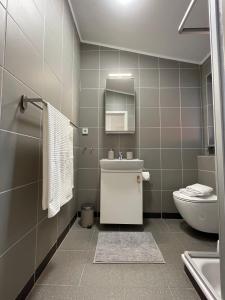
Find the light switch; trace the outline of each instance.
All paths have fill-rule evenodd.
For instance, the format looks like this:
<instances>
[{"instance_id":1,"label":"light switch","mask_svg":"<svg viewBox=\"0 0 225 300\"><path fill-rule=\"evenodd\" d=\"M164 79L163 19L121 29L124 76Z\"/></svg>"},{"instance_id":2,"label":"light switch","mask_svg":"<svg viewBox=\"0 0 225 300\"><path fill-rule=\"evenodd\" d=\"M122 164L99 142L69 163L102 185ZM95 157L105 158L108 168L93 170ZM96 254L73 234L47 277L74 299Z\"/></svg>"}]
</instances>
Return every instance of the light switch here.
<instances>
[{"instance_id":1,"label":"light switch","mask_svg":"<svg viewBox=\"0 0 225 300\"><path fill-rule=\"evenodd\" d=\"M82 128L82 135L88 135L88 128Z\"/></svg>"}]
</instances>

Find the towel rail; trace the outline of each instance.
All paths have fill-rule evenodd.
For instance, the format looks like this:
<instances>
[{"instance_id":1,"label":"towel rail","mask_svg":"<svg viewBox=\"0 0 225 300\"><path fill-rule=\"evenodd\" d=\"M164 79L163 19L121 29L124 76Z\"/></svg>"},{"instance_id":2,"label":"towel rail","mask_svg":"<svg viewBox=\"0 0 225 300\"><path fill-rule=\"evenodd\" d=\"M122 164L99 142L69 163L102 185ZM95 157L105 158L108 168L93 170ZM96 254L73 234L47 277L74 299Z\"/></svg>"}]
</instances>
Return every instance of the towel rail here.
<instances>
[{"instance_id":1,"label":"towel rail","mask_svg":"<svg viewBox=\"0 0 225 300\"><path fill-rule=\"evenodd\" d=\"M197 0L192 0L189 5L180 24L178 28L178 31L180 34L185 33L198 33L205 34L209 33L209 27L194 27L186 28L184 27L187 20L192 10L197 2Z\"/></svg>"},{"instance_id":2,"label":"towel rail","mask_svg":"<svg viewBox=\"0 0 225 300\"><path fill-rule=\"evenodd\" d=\"M20 104L20 108L22 112L25 112L26 108L27 110L28 103L32 104L33 105L42 110L44 109L36 103L41 103L45 105L48 105L46 104L48 103L41 98L28 98L27 96L23 95L22 94ZM76 125L71 121L70 120L70 124L76 128L78 129L80 128Z\"/></svg>"}]
</instances>

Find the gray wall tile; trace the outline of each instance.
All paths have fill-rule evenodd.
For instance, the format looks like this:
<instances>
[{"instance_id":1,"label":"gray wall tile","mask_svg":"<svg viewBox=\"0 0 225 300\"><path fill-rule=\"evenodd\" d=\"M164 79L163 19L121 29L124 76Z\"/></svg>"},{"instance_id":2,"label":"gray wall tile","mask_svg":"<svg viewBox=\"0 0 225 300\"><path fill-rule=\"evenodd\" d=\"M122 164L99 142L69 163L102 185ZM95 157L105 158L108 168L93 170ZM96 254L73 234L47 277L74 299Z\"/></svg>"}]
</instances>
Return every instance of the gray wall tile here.
<instances>
[{"instance_id":1,"label":"gray wall tile","mask_svg":"<svg viewBox=\"0 0 225 300\"><path fill-rule=\"evenodd\" d=\"M6 20L6 12L4 8L0 5L0 65L3 66L4 51L5 43L5 36Z\"/></svg>"},{"instance_id":2,"label":"gray wall tile","mask_svg":"<svg viewBox=\"0 0 225 300\"><path fill-rule=\"evenodd\" d=\"M162 149L161 151L162 169L181 169L181 150L177 149Z\"/></svg>"},{"instance_id":3,"label":"gray wall tile","mask_svg":"<svg viewBox=\"0 0 225 300\"><path fill-rule=\"evenodd\" d=\"M140 149L140 159L143 159L144 161L144 168L147 169L160 169L160 149Z\"/></svg>"},{"instance_id":4,"label":"gray wall tile","mask_svg":"<svg viewBox=\"0 0 225 300\"><path fill-rule=\"evenodd\" d=\"M57 18L53 18L52 15L56 11L54 7L58 1L57 0L54 4L51 0L46 2L48 4L46 8L45 28L44 49L44 58L55 74L58 78L62 78L62 42L63 44L62 37L62 12L56 12ZM49 5L52 4L51 6Z\"/></svg>"},{"instance_id":5,"label":"gray wall tile","mask_svg":"<svg viewBox=\"0 0 225 300\"><path fill-rule=\"evenodd\" d=\"M177 69L160 69L160 87L178 87L179 85L179 70Z\"/></svg>"},{"instance_id":6,"label":"gray wall tile","mask_svg":"<svg viewBox=\"0 0 225 300\"><path fill-rule=\"evenodd\" d=\"M76 211L73 212L71 206L74 202L75 201L70 201L61 208L59 213L58 216L58 228L57 234L58 236L61 235L66 227L67 226L68 226L71 220L74 216L76 213Z\"/></svg>"},{"instance_id":7,"label":"gray wall tile","mask_svg":"<svg viewBox=\"0 0 225 300\"><path fill-rule=\"evenodd\" d=\"M100 73L100 88L105 89L106 87L106 79L109 78L109 74L114 73L118 73L123 71L119 71L119 69L115 68L113 69L104 69L102 70L101 68Z\"/></svg>"},{"instance_id":8,"label":"gray wall tile","mask_svg":"<svg viewBox=\"0 0 225 300\"><path fill-rule=\"evenodd\" d=\"M143 127L159 127L160 125L160 113L159 108L147 108L145 107L140 109L140 126Z\"/></svg>"},{"instance_id":9,"label":"gray wall tile","mask_svg":"<svg viewBox=\"0 0 225 300\"><path fill-rule=\"evenodd\" d=\"M167 213L176 213L178 212L175 205L173 198L173 192L171 191L163 191L162 194L162 212Z\"/></svg>"},{"instance_id":10,"label":"gray wall tile","mask_svg":"<svg viewBox=\"0 0 225 300\"><path fill-rule=\"evenodd\" d=\"M166 148L180 148L181 146L181 129L179 128L161 128L161 147Z\"/></svg>"},{"instance_id":11,"label":"gray wall tile","mask_svg":"<svg viewBox=\"0 0 225 300\"><path fill-rule=\"evenodd\" d=\"M100 46L91 44L83 43L82 43L80 48L82 52L83 51L96 51L100 49Z\"/></svg>"},{"instance_id":12,"label":"gray wall tile","mask_svg":"<svg viewBox=\"0 0 225 300\"><path fill-rule=\"evenodd\" d=\"M60 82L56 76L51 70L47 64L45 64L44 69L44 82L43 86L44 88L43 93L45 100L52 104L55 107L60 110L62 99L62 86Z\"/></svg>"},{"instance_id":13,"label":"gray wall tile","mask_svg":"<svg viewBox=\"0 0 225 300\"><path fill-rule=\"evenodd\" d=\"M148 170L150 174L150 181L147 182L143 182L143 190L156 190L161 191L161 171L160 169L158 170Z\"/></svg>"},{"instance_id":14,"label":"gray wall tile","mask_svg":"<svg viewBox=\"0 0 225 300\"><path fill-rule=\"evenodd\" d=\"M0 155L0 162L1 166L0 175L1 180L0 183L0 191L6 190L32 182L37 180L38 173L39 145L39 141L36 139L11 133L0 131L0 142L1 146Z\"/></svg>"},{"instance_id":15,"label":"gray wall tile","mask_svg":"<svg viewBox=\"0 0 225 300\"><path fill-rule=\"evenodd\" d=\"M24 134L31 136L40 137L40 125L41 111L37 110L37 108L31 105L28 106L26 113L21 113L19 106L20 101L23 94L29 97L38 97L33 92L19 81L13 76L6 71L4 71L3 76L2 106L2 111L0 123L0 128L7 130Z\"/></svg>"},{"instance_id":16,"label":"gray wall tile","mask_svg":"<svg viewBox=\"0 0 225 300\"><path fill-rule=\"evenodd\" d=\"M159 89L149 88L140 88L140 106L143 107L158 107L159 105Z\"/></svg>"},{"instance_id":17,"label":"gray wall tile","mask_svg":"<svg viewBox=\"0 0 225 300\"><path fill-rule=\"evenodd\" d=\"M182 186L182 174L181 170L163 170L162 173L162 189L165 190L169 190L174 191L178 189Z\"/></svg>"},{"instance_id":18,"label":"gray wall tile","mask_svg":"<svg viewBox=\"0 0 225 300\"><path fill-rule=\"evenodd\" d=\"M200 73L198 69L181 69L180 74L181 86L184 87L200 87Z\"/></svg>"},{"instance_id":19,"label":"gray wall tile","mask_svg":"<svg viewBox=\"0 0 225 300\"><path fill-rule=\"evenodd\" d=\"M48 219L48 218L43 220L43 221L38 224L37 233L37 246L36 267L40 266L39 265L56 242L57 238L57 217L55 217Z\"/></svg>"},{"instance_id":20,"label":"gray wall tile","mask_svg":"<svg viewBox=\"0 0 225 300\"><path fill-rule=\"evenodd\" d=\"M198 165L198 169L201 170L211 171L215 171L215 156L198 156L197 159Z\"/></svg>"},{"instance_id":21,"label":"gray wall tile","mask_svg":"<svg viewBox=\"0 0 225 300\"><path fill-rule=\"evenodd\" d=\"M161 108L161 126L164 127L180 127L180 109L178 108Z\"/></svg>"},{"instance_id":22,"label":"gray wall tile","mask_svg":"<svg viewBox=\"0 0 225 300\"><path fill-rule=\"evenodd\" d=\"M168 59L159 58L159 67L162 68L179 68L179 62L174 60Z\"/></svg>"},{"instance_id":23,"label":"gray wall tile","mask_svg":"<svg viewBox=\"0 0 225 300\"><path fill-rule=\"evenodd\" d=\"M97 70L81 70L81 87L84 88L98 88L99 86L99 71Z\"/></svg>"},{"instance_id":24,"label":"gray wall tile","mask_svg":"<svg viewBox=\"0 0 225 300\"><path fill-rule=\"evenodd\" d=\"M119 51L115 50L117 51L101 51L100 62L100 69L104 69L117 68L119 67Z\"/></svg>"},{"instance_id":25,"label":"gray wall tile","mask_svg":"<svg viewBox=\"0 0 225 300\"><path fill-rule=\"evenodd\" d=\"M201 92L200 88L181 88L181 105L184 107L200 107L201 105L201 101L200 92Z\"/></svg>"},{"instance_id":26,"label":"gray wall tile","mask_svg":"<svg viewBox=\"0 0 225 300\"><path fill-rule=\"evenodd\" d=\"M120 147L123 148L139 148L139 135L137 131L135 134L131 135L120 135L119 139Z\"/></svg>"},{"instance_id":27,"label":"gray wall tile","mask_svg":"<svg viewBox=\"0 0 225 300\"><path fill-rule=\"evenodd\" d=\"M197 159L199 154L201 154L202 149L182 149L182 153L183 167L185 169L193 169L197 170L198 168Z\"/></svg>"},{"instance_id":28,"label":"gray wall tile","mask_svg":"<svg viewBox=\"0 0 225 300\"><path fill-rule=\"evenodd\" d=\"M206 185L213 188L215 192L216 190L216 176L214 171L206 171L198 170L198 182L201 184Z\"/></svg>"},{"instance_id":29,"label":"gray wall tile","mask_svg":"<svg viewBox=\"0 0 225 300\"><path fill-rule=\"evenodd\" d=\"M97 89L95 90L82 89L80 93L80 107L98 107L98 101L99 93Z\"/></svg>"},{"instance_id":30,"label":"gray wall tile","mask_svg":"<svg viewBox=\"0 0 225 300\"><path fill-rule=\"evenodd\" d=\"M185 127L200 127L201 125L201 109L197 107L193 108L182 108L181 111L181 116L182 126Z\"/></svg>"},{"instance_id":31,"label":"gray wall tile","mask_svg":"<svg viewBox=\"0 0 225 300\"><path fill-rule=\"evenodd\" d=\"M99 128L99 146L102 148L114 148L118 145L119 141L119 136L117 135L106 135L104 129L105 128Z\"/></svg>"},{"instance_id":32,"label":"gray wall tile","mask_svg":"<svg viewBox=\"0 0 225 300\"><path fill-rule=\"evenodd\" d=\"M94 205L96 210L99 211L99 202L100 194L99 190L90 189L92 190L79 189L78 193L79 203L78 209L80 210L82 205L86 203L90 203Z\"/></svg>"},{"instance_id":33,"label":"gray wall tile","mask_svg":"<svg viewBox=\"0 0 225 300\"><path fill-rule=\"evenodd\" d=\"M39 181L38 184L38 205L37 203L38 209L37 215L38 219L38 223L40 223L43 219L47 218L48 212L47 210L43 210L42 207L42 181Z\"/></svg>"},{"instance_id":34,"label":"gray wall tile","mask_svg":"<svg viewBox=\"0 0 225 300\"><path fill-rule=\"evenodd\" d=\"M98 189L99 184L98 169L79 169L79 176L78 185L80 189Z\"/></svg>"},{"instance_id":35,"label":"gray wall tile","mask_svg":"<svg viewBox=\"0 0 225 300\"><path fill-rule=\"evenodd\" d=\"M82 132L80 132L80 139L79 137L80 142L80 146L83 147L90 147L88 148L94 147L98 147L98 142L99 144L98 137L98 133L99 129L97 128L89 128L89 134L87 135L82 135Z\"/></svg>"},{"instance_id":36,"label":"gray wall tile","mask_svg":"<svg viewBox=\"0 0 225 300\"><path fill-rule=\"evenodd\" d=\"M158 128L141 128L140 131L140 144L141 144L143 148L160 148L160 129Z\"/></svg>"},{"instance_id":37,"label":"gray wall tile","mask_svg":"<svg viewBox=\"0 0 225 300\"><path fill-rule=\"evenodd\" d=\"M83 127L98 127L98 108L80 108L80 126Z\"/></svg>"},{"instance_id":38,"label":"gray wall tile","mask_svg":"<svg viewBox=\"0 0 225 300\"><path fill-rule=\"evenodd\" d=\"M200 128L182 128L182 146L185 148L201 148L202 146L202 129Z\"/></svg>"},{"instance_id":39,"label":"gray wall tile","mask_svg":"<svg viewBox=\"0 0 225 300\"><path fill-rule=\"evenodd\" d=\"M143 194L143 203L144 211L147 212L152 212L152 213L161 211L161 192L157 191L144 191Z\"/></svg>"},{"instance_id":40,"label":"gray wall tile","mask_svg":"<svg viewBox=\"0 0 225 300\"><path fill-rule=\"evenodd\" d=\"M99 164L98 157L98 149L86 148L88 149L82 148L81 147L79 154L79 168L98 168Z\"/></svg>"},{"instance_id":41,"label":"gray wall tile","mask_svg":"<svg viewBox=\"0 0 225 300\"><path fill-rule=\"evenodd\" d=\"M158 87L159 85L159 73L158 69L140 69L140 87Z\"/></svg>"},{"instance_id":42,"label":"gray wall tile","mask_svg":"<svg viewBox=\"0 0 225 300\"><path fill-rule=\"evenodd\" d=\"M160 106L163 107L179 107L180 105L180 92L179 88L164 88L160 90Z\"/></svg>"},{"instance_id":43,"label":"gray wall tile","mask_svg":"<svg viewBox=\"0 0 225 300\"><path fill-rule=\"evenodd\" d=\"M187 187L186 186L194 184L198 182L198 171L196 170L183 170L183 187Z\"/></svg>"},{"instance_id":44,"label":"gray wall tile","mask_svg":"<svg viewBox=\"0 0 225 300\"><path fill-rule=\"evenodd\" d=\"M36 92L40 95L42 94L43 86L42 58L36 51L30 42L25 36L9 15L7 21L7 25L6 44L5 65L6 69L11 72L11 73L33 89ZM16 50L15 49L15 44L17 45Z\"/></svg>"},{"instance_id":45,"label":"gray wall tile","mask_svg":"<svg viewBox=\"0 0 225 300\"><path fill-rule=\"evenodd\" d=\"M35 230L24 237L20 242L15 245L15 247L11 248L7 254L0 258L0 299L15 299L20 291L21 291L25 284L30 278L34 271L35 242L36 234Z\"/></svg>"},{"instance_id":46,"label":"gray wall tile","mask_svg":"<svg viewBox=\"0 0 225 300\"><path fill-rule=\"evenodd\" d=\"M36 225L37 219L37 184L32 184L21 188L17 189L4 193L0 195L0 215L1 213L0 222L0 256L5 251L15 242L19 239L31 229Z\"/></svg>"},{"instance_id":47,"label":"gray wall tile","mask_svg":"<svg viewBox=\"0 0 225 300\"><path fill-rule=\"evenodd\" d=\"M40 14L34 2L33 1L29 1L29 5L26 0L21 1L13 0L8 0L8 10L10 14L32 43L41 55L42 54L43 48L44 24L43 18Z\"/></svg>"},{"instance_id":48,"label":"gray wall tile","mask_svg":"<svg viewBox=\"0 0 225 300\"><path fill-rule=\"evenodd\" d=\"M140 55L140 68L157 68L158 66L158 58L156 57L144 55Z\"/></svg>"},{"instance_id":49,"label":"gray wall tile","mask_svg":"<svg viewBox=\"0 0 225 300\"><path fill-rule=\"evenodd\" d=\"M99 51L81 51L81 66L80 64L81 69L99 69Z\"/></svg>"},{"instance_id":50,"label":"gray wall tile","mask_svg":"<svg viewBox=\"0 0 225 300\"><path fill-rule=\"evenodd\" d=\"M120 67L123 68L138 68L138 54L124 51L120 51Z\"/></svg>"}]
</instances>

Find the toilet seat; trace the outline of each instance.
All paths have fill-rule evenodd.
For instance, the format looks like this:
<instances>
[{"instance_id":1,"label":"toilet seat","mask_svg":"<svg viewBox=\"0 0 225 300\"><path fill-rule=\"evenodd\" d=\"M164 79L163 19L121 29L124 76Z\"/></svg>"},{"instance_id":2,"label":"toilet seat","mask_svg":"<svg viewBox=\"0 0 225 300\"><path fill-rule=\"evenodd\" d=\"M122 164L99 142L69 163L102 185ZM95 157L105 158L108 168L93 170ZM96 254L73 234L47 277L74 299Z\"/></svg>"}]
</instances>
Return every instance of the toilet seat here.
<instances>
[{"instance_id":1,"label":"toilet seat","mask_svg":"<svg viewBox=\"0 0 225 300\"><path fill-rule=\"evenodd\" d=\"M217 200L217 195L213 194L209 196L201 197L192 197L185 195L182 193L178 191L174 191L176 192L173 192L173 196L179 200L186 202L201 203L209 203L216 202Z\"/></svg>"}]
</instances>

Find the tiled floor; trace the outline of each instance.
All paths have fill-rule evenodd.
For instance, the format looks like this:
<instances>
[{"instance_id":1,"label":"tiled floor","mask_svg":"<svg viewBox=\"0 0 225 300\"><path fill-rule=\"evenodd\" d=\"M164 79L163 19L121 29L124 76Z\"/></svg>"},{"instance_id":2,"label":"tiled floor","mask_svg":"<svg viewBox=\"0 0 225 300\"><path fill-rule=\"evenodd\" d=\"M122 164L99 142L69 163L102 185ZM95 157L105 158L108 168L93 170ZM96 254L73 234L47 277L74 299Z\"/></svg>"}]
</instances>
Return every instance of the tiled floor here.
<instances>
[{"instance_id":1,"label":"tiled floor","mask_svg":"<svg viewBox=\"0 0 225 300\"><path fill-rule=\"evenodd\" d=\"M145 219L145 225L140 227L136 226L102 226L98 224L91 229L84 229L80 227L77 220L51 261L42 274L28 298L30 300L47 300L51 299L58 300L104 300L113 299L118 300L123 299L136 300L140 299L160 300L165 299L194 300L199 298L183 270L183 266L180 255L185 250L215 251L216 247L216 237L194 231L182 220ZM166 264L92 264L97 240L98 232L105 230L151 231L166 261Z\"/></svg>"}]
</instances>

